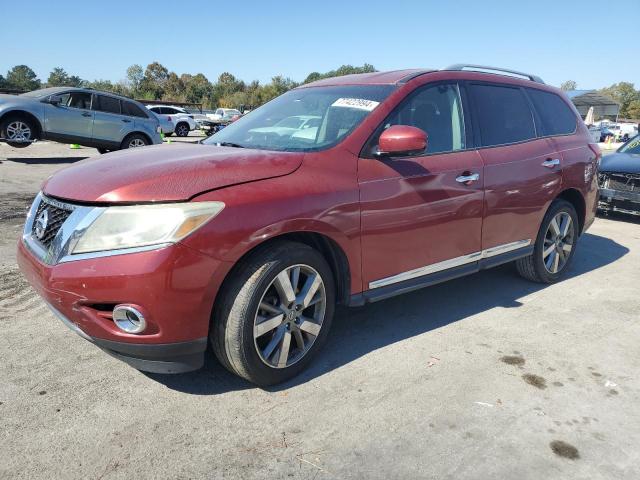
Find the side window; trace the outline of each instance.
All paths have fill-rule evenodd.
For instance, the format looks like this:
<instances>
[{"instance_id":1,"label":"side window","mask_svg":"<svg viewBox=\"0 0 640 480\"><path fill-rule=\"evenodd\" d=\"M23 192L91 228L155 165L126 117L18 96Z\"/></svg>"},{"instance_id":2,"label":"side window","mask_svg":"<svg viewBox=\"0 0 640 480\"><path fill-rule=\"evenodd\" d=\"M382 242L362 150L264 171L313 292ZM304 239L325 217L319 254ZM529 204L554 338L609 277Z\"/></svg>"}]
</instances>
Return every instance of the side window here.
<instances>
[{"instance_id":1,"label":"side window","mask_svg":"<svg viewBox=\"0 0 640 480\"><path fill-rule=\"evenodd\" d=\"M122 101L122 113L125 115L137 117L148 118L145 112L139 107L137 105L127 101Z\"/></svg>"},{"instance_id":2,"label":"side window","mask_svg":"<svg viewBox=\"0 0 640 480\"><path fill-rule=\"evenodd\" d=\"M480 84L470 84L471 96L476 107L482 147L493 146L514 143L536 138L533 116L527 100L522 90L518 87L501 86Z\"/></svg>"},{"instance_id":3,"label":"side window","mask_svg":"<svg viewBox=\"0 0 640 480\"><path fill-rule=\"evenodd\" d=\"M173 108L167 107L164 108L165 113L170 114L176 114L180 113L180 112Z\"/></svg>"},{"instance_id":4,"label":"side window","mask_svg":"<svg viewBox=\"0 0 640 480\"><path fill-rule=\"evenodd\" d=\"M465 149L465 137L464 122L459 90L457 84L442 84L419 88L400 104L386 119L376 133L373 147L377 146L377 139L382 132L393 125L405 125L418 127L428 134L427 154L448 152Z\"/></svg>"},{"instance_id":5,"label":"side window","mask_svg":"<svg viewBox=\"0 0 640 480\"><path fill-rule=\"evenodd\" d=\"M96 104L94 110L108 113L121 114L120 104L120 100L116 98L111 97L102 95L96 95Z\"/></svg>"},{"instance_id":6,"label":"side window","mask_svg":"<svg viewBox=\"0 0 640 480\"><path fill-rule=\"evenodd\" d=\"M51 98L56 98L60 100L60 106L69 106L69 102L71 94L68 91L67 93L52 95Z\"/></svg>"},{"instance_id":7,"label":"side window","mask_svg":"<svg viewBox=\"0 0 640 480\"><path fill-rule=\"evenodd\" d=\"M161 113L161 109L158 107L149 107L148 109L153 112L157 114L159 114Z\"/></svg>"},{"instance_id":8,"label":"side window","mask_svg":"<svg viewBox=\"0 0 640 480\"><path fill-rule=\"evenodd\" d=\"M67 106L73 108L84 109L89 110L91 107L91 94L83 92L70 92L68 101Z\"/></svg>"},{"instance_id":9,"label":"side window","mask_svg":"<svg viewBox=\"0 0 640 480\"><path fill-rule=\"evenodd\" d=\"M536 111L542 122L542 134L546 136L571 134L575 132L577 124L575 115L568 105L556 94L535 89L526 89L533 103Z\"/></svg>"}]
</instances>

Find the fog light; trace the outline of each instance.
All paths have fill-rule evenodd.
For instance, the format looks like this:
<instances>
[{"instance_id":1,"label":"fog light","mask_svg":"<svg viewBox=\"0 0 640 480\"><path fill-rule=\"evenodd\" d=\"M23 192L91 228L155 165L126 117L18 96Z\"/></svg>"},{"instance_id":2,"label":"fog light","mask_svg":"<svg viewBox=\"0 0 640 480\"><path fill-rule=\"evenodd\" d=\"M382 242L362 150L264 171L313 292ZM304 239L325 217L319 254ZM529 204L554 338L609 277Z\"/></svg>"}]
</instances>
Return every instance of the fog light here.
<instances>
[{"instance_id":1,"label":"fog light","mask_svg":"<svg viewBox=\"0 0 640 480\"><path fill-rule=\"evenodd\" d=\"M114 322L119 329L127 333L135 333L133 334L141 333L146 327L146 321L142 313L134 307L127 305L117 305L114 309L112 314Z\"/></svg>"}]
</instances>

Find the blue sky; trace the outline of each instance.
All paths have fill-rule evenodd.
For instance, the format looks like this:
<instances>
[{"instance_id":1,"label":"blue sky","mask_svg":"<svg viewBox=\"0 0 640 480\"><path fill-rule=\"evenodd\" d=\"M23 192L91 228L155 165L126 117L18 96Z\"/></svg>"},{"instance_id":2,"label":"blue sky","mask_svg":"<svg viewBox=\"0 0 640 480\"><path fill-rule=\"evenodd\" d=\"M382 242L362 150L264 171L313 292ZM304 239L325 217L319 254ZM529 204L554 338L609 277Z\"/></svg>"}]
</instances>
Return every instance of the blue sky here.
<instances>
[{"instance_id":1,"label":"blue sky","mask_svg":"<svg viewBox=\"0 0 640 480\"><path fill-rule=\"evenodd\" d=\"M640 88L640 64L634 58L639 30L636 13L640 0L626 0L624 10L631 14L607 13L603 1L490 1L372 0L355 2L327 0L316 1L220 0L213 2L111 0L107 2L51 0L25 2L18 7L13 1L0 0L0 10L4 16L0 30L0 73L4 74L15 64L28 64L44 80L54 66L62 66L67 72L90 80L99 79L119 80L125 77L126 68L135 62L144 66L156 60L177 73L204 73L211 81L226 70L247 81L257 79L264 82L279 74L301 81L312 71L327 71L344 64L371 63L379 70L419 67L441 68L454 63L478 63L523 70L540 75L548 83L556 85L567 79L577 80L579 88L599 88L620 81L630 81ZM616 30L624 40L614 41Z\"/></svg>"}]
</instances>

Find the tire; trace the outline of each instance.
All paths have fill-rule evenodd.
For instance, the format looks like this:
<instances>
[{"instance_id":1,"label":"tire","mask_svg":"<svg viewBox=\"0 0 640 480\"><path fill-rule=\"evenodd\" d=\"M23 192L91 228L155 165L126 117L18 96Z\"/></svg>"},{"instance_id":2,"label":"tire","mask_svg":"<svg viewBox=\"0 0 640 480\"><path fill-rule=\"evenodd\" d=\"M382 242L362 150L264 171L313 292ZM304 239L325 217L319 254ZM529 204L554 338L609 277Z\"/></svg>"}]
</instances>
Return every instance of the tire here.
<instances>
[{"instance_id":1,"label":"tire","mask_svg":"<svg viewBox=\"0 0 640 480\"><path fill-rule=\"evenodd\" d=\"M534 282L550 284L559 281L568 269L574 257L579 236L579 223L576 211L572 204L564 200L556 199L550 206L542 221L536 240L533 255L516 260L516 266L519 274L526 279ZM568 217L569 221L565 234L565 222ZM556 228L551 224L555 221Z\"/></svg>"},{"instance_id":2,"label":"tire","mask_svg":"<svg viewBox=\"0 0 640 480\"><path fill-rule=\"evenodd\" d=\"M307 245L295 242L281 242L257 250L236 266L220 291L217 304L213 314L210 338L214 353L222 365L232 372L259 386L267 386L283 382L295 376L305 369L326 341L331 325L335 307L335 284L331 269L321 254ZM280 286L286 283L293 288L297 309L289 304L284 307L282 299L287 297ZM316 285L317 277L321 282L306 301L304 293L311 284ZM288 339L287 347L282 347Z\"/></svg>"},{"instance_id":3,"label":"tire","mask_svg":"<svg viewBox=\"0 0 640 480\"><path fill-rule=\"evenodd\" d=\"M173 135L174 132L167 132L169 133L164 133L165 138L166 137L169 137Z\"/></svg>"},{"instance_id":4,"label":"tire","mask_svg":"<svg viewBox=\"0 0 640 480\"><path fill-rule=\"evenodd\" d=\"M110 152L111 150L104 148L96 148L99 153L101 154L105 154Z\"/></svg>"},{"instance_id":5,"label":"tire","mask_svg":"<svg viewBox=\"0 0 640 480\"><path fill-rule=\"evenodd\" d=\"M189 124L185 122L181 122L176 125L174 132L179 137L184 137L188 136L190 129Z\"/></svg>"},{"instance_id":6,"label":"tire","mask_svg":"<svg viewBox=\"0 0 640 480\"><path fill-rule=\"evenodd\" d=\"M7 141L7 144L15 148L24 148L30 146L32 141L37 139L37 128L33 121L23 116L14 116L16 115L5 118L0 125L0 136ZM12 140L19 140L17 141L10 141Z\"/></svg>"},{"instance_id":7,"label":"tire","mask_svg":"<svg viewBox=\"0 0 640 480\"><path fill-rule=\"evenodd\" d=\"M150 143L146 136L138 133L133 133L126 136L121 145L121 149L124 149L141 147L151 144Z\"/></svg>"}]
</instances>

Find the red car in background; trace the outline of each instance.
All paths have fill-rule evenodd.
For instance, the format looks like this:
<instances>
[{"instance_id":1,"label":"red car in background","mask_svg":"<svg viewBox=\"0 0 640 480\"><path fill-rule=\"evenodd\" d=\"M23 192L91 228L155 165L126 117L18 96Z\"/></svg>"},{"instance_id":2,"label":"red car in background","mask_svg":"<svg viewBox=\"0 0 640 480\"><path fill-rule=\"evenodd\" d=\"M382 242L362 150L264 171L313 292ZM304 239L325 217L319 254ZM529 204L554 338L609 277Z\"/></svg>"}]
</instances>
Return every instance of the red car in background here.
<instances>
[{"instance_id":1,"label":"red car in background","mask_svg":"<svg viewBox=\"0 0 640 480\"><path fill-rule=\"evenodd\" d=\"M359 306L514 260L522 277L545 284L558 281L571 264L580 236L593 221L598 194L596 175L600 154L574 107L561 92L529 74L458 64L442 71L410 70L354 75L327 79L295 88L233 123L200 144L180 144L116 152L63 169L47 180L32 206L18 247L20 269L57 315L79 335L141 370L172 373L200 368L208 342L224 367L256 384L269 385L289 379L310 364L327 337L336 304ZM294 116L314 116L322 119L310 128L276 128L275 123Z\"/></svg>"}]
</instances>

